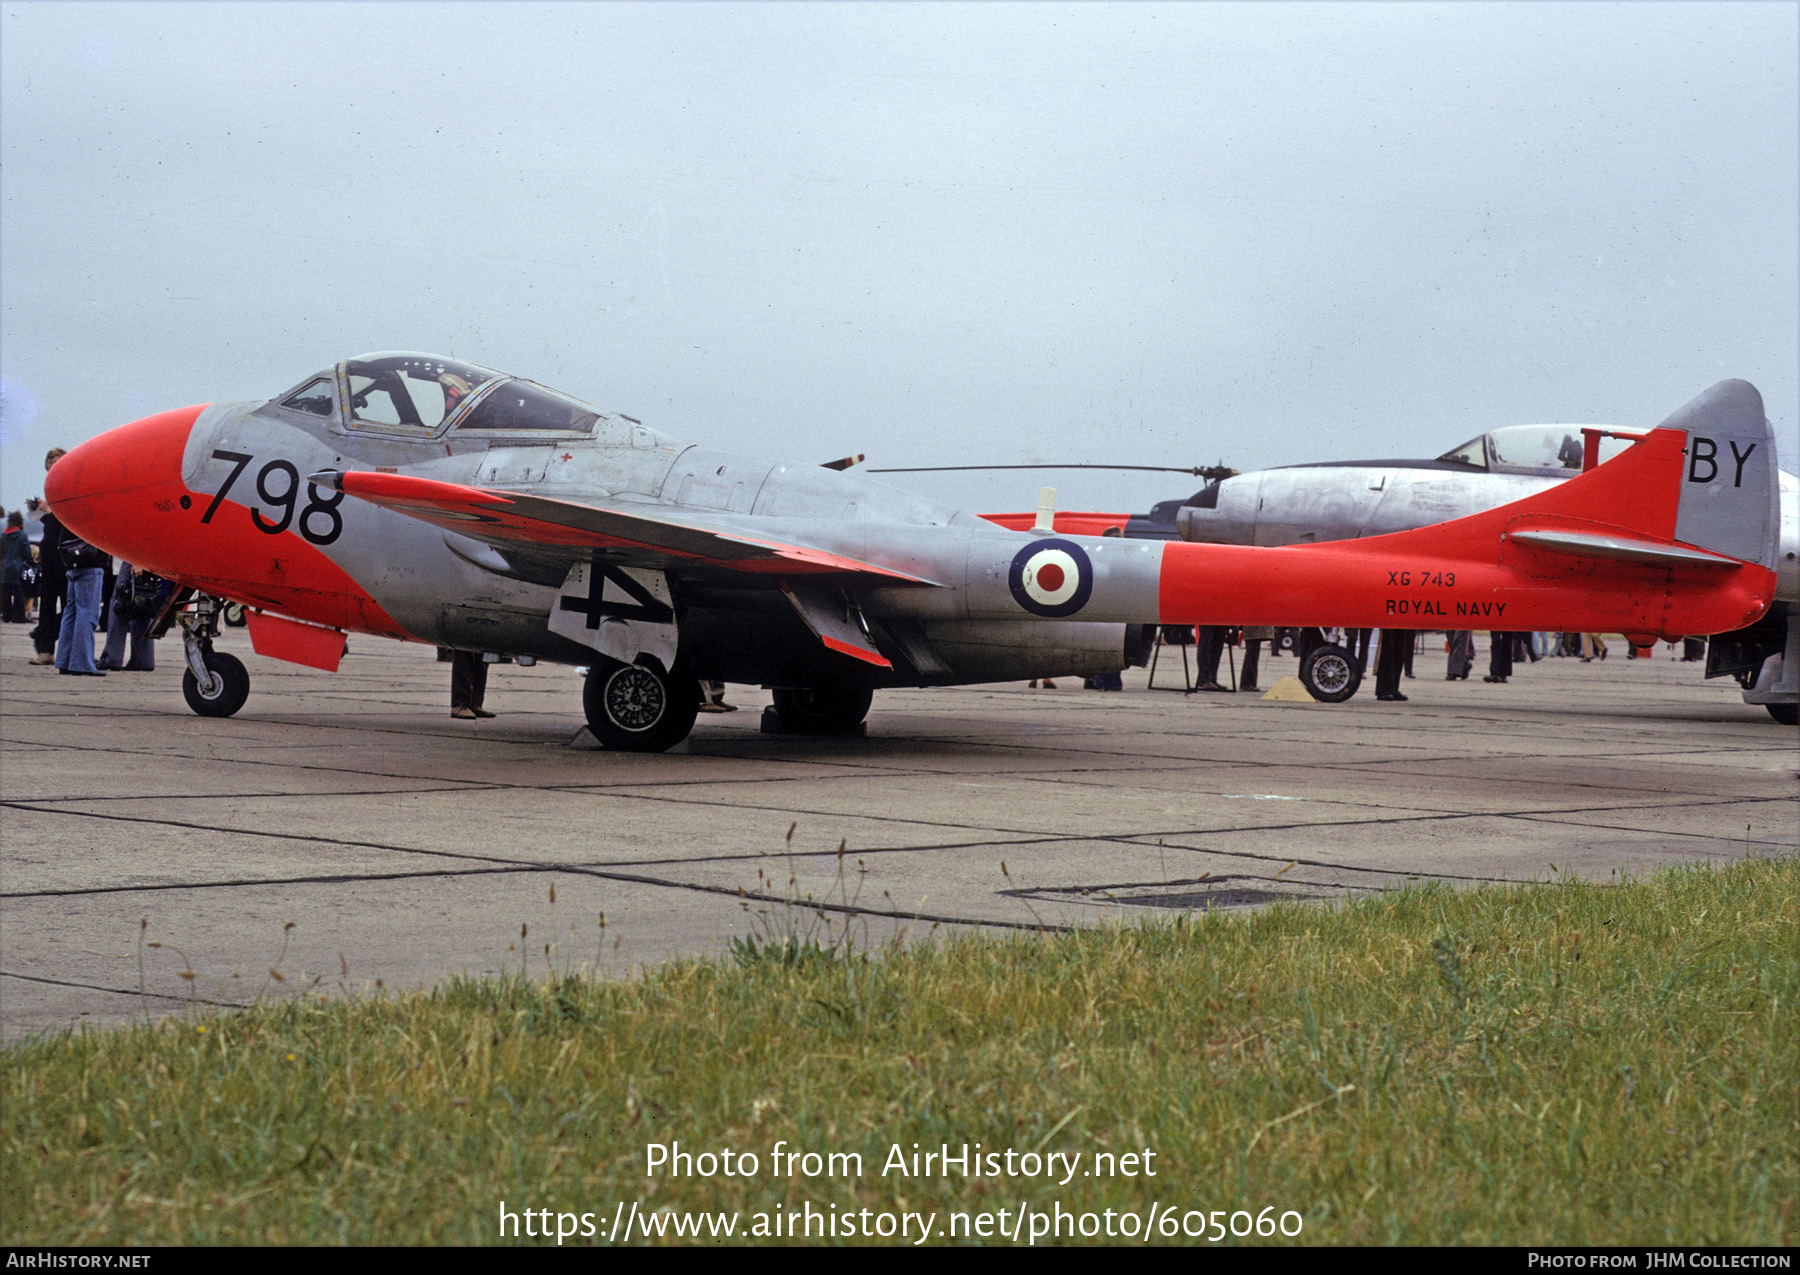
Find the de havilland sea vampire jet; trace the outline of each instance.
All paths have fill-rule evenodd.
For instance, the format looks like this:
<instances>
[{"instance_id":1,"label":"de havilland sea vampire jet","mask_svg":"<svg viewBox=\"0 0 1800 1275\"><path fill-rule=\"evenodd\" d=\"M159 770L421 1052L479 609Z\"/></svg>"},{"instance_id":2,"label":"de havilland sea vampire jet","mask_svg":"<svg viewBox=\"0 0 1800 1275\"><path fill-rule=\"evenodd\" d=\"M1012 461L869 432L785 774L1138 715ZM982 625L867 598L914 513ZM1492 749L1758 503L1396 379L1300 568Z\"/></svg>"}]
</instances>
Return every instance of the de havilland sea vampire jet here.
<instances>
[{"instance_id":1,"label":"de havilland sea vampire jet","mask_svg":"<svg viewBox=\"0 0 1800 1275\"><path fill-rule=\"evenodd\" d=\"M521 378L433 355L391 352L349 359L264 402L187 407L126 424L76 447L48 474L45 494L72 533L182 585L187 701L201 715L228 716L244 704L249 678L241 662L212 646L222 599L245 605L258 652L335 670L347 630L507 657L589 666L583 701L589 728L609 748L666 750L693 728L701 678L771 686L777 713L795 730L842 734L857 727L879 687L960 684L1115 671L1144 659L1151 626L1160 623L1603 630L1647 636L1709 634L1745 627L1764 613L1775 590L1776 465L1759 397L1743 382L1721 382L1594 471L1524 500L1430 528L1339 543L1272 548L1058 534L1046 509L1029 529L1012 530L845 471L689 445Z\"/></svg>"}]
</instances>

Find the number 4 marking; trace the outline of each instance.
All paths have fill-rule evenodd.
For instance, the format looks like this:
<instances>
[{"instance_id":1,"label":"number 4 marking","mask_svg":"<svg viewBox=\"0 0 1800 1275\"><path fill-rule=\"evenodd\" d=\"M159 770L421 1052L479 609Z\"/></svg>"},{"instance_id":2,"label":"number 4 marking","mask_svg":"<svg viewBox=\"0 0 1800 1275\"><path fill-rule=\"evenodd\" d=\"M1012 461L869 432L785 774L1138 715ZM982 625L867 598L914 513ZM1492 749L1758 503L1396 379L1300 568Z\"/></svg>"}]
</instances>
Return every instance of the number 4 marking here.
<instances>
[{"instance_id":1,"label":"number 4 marking","mask_svg":"<svg viewBox=\"0 0 1800 1275\"><path fill-rule=\"evenodd\" d=\"M237 462L200 519L201 524L208 523L238 478L253 459L251 455L215 449L211 458Z\"/></svg>"}]
</instances>

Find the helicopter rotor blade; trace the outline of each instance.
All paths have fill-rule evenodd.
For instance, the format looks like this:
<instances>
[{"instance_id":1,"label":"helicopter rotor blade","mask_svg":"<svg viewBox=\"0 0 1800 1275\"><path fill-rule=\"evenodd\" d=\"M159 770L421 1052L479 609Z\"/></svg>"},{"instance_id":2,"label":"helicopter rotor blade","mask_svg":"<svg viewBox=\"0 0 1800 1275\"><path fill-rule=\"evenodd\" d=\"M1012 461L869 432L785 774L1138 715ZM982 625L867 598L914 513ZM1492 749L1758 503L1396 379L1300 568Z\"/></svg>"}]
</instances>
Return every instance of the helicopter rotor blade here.
<instances>
[{"instance_id":1,"label":"helicopter rotor blade","mask_svg":"<svg viewBox=\"0 0 1800 1275\"><path fill-rule=\"evenodd\" d=\"M1184 467L1108 464L1066 463L1041 464L969 465L949 466L869 468L868 473L968 472L973 471L1064 469L1104 470L1180 473L1215 481L1236 475L1239 471L1222 465L1203 467L1194 466Z\"/></svg>"}]
</instances>

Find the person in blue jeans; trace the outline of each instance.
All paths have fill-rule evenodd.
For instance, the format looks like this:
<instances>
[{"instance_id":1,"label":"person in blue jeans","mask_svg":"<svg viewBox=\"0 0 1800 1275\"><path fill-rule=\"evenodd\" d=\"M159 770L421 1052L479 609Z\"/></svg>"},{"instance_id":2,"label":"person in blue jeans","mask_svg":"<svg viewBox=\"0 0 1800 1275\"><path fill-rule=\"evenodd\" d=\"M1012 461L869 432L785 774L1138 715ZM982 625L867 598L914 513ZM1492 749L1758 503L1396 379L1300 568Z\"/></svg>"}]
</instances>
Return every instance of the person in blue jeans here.
<instances>
[{"instance_id":1,"label":"person in blue jeans","mask_svg":"<svg viewBox=\"0 0 1800 1275\"><path fill-rule=\"evenodd\" d=\"M98 623L104 570L96 566L71 569L67 573L67 592L55 654L55 664L60 674L87 676L106 676L96 668L94 658L94 633Z\"/></svg>"}]
</instances>

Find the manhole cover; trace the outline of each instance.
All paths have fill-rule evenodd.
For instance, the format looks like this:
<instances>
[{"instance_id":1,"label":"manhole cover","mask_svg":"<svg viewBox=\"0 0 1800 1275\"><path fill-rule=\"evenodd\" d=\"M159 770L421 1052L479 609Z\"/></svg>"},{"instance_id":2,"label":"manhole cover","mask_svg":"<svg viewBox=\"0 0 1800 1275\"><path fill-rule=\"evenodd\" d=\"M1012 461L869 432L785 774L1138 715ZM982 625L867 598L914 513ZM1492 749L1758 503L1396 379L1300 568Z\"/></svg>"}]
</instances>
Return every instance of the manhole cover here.
<instances>
[{"instance_id":1,"label":"manhole cover","mask_svg":"<svg viewBox=\"0 0 1800 1275\"><path fill-rule=\"evenodd\" d=\"M1113 901L1126 905L1188 910L1251 906L1285 899L1289 900L1313 898L1318 896L1297 892L1281 892L1255 889L1235 888L1181 893L1114 895Z\"/></svg>"},{"instance_id":2,"label":"manhole cover","mask_svg":"<svg viewBox=\"0 0 1800 1275\"><path fill-rule=\"evenodd\" d=\"M1188 911L1249 907L1284 900L1310 900L1323 897L1317 883L1277 883L1271 889L1265 878L1235 875L1163 882L1141 881L1008 891L1002 893L1048 901L1075 902L1089 905L1146 907Z\"/></svg>"}]
</instances>

